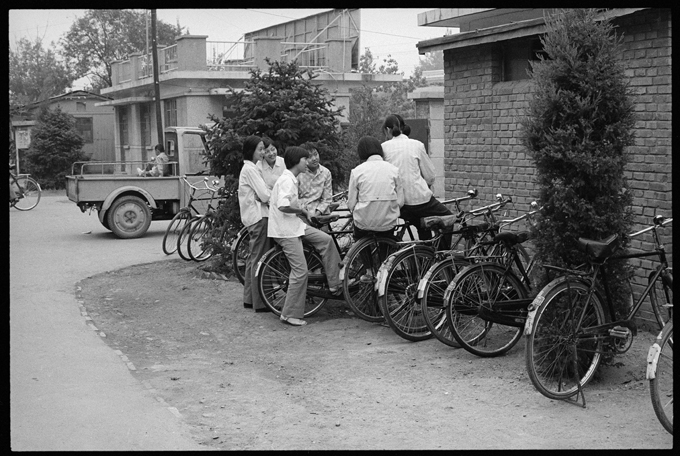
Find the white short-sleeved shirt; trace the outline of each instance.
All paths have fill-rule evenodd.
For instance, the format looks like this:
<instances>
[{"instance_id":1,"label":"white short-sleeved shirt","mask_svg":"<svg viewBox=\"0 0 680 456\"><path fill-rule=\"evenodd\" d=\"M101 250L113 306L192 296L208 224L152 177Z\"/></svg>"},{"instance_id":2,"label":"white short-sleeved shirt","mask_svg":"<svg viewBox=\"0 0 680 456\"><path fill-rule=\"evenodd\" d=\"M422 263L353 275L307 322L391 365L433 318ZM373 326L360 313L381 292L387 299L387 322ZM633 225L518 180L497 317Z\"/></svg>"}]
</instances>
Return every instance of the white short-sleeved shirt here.
<instances>
[{"instance_id":1,"label":"white short-sleeved shirt","mask_svg":"<svg viewBox=\"0 0 680 456\"><path fill-rule=\"evenodd\" d=\"M400 135L382 143L385 161L399 168L399 173L404 191L404 205L417 205L429 202L433 194L429 187L435 181L435 167L427 153L422 142L409 138L404 135Z\"/></svg>"},{"instance_id":2,"label":"white short-sleeved shirt","mask_svg":"<svg viewBox=\"0 0 680 456\"><path fill-rule=\"evenodd\" d=\"M352 212L355 226L363 230L378 231L386 231L397 225L400 214L400 206L404 204L403 192L397 167L386 162L378 155L372 155L363 163L354 168L351 172L349 181L347 206Z\"/></svg>"},{"instance_id":3,"label":"white short-sleeved shirt","mask_svg":"<svg viewBox=\"0 0 680 456\"><path fill-rule=\"evenodd\" d=\"M289 207L291 206L298 207L298 180L290 170L286 169L275 183L271 193L268 224L268 237L277 238L291 238L303 236L305 232L306 224L299 218L297 214L282 212L278 207L285 206Z\"/></svg>"},{"instance_id":4,"label":"white short-sleeved shirt","mask_svg":"<svg viewBox=\"0 0 680 456\"><path fill-rule=\"evenodd\" d=\"M276 181L286 169L285 163L283 157L277 156L274 166L269 165L264 158L257 162L257 167L261 170L263 178L267 187L271 190Z\"/></svg>"},{"instance_id":5,"label":"white short-sleeved shirt","mask_svg":"<svg viewBox=\"0 0 680 456\"><path fill-rule=\"evenodd\" d=\"M249 160L244 160L244 165L240 173L239 178L238 195L240 212L242 223L247 227L258 222L264 217L268 217L268 209L267 204L270 199L270 191L267 187L262 177L261 171L257 168L256 164Z\"/></svg>"}]
</instances>

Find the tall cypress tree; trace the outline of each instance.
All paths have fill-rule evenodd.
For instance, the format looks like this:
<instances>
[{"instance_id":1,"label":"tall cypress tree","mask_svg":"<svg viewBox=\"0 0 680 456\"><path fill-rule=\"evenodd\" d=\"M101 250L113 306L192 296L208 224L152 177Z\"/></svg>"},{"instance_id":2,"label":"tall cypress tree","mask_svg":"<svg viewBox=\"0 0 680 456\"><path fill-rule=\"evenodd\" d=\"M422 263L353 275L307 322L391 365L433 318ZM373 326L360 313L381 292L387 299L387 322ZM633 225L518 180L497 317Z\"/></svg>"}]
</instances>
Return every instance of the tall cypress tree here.
<instances>
[{"instance_id":1,"label":"tall cypress tree","mask_svg":"<svg viewBox=\"0 0 680 456\"><path fill-rule=\"evenodd\" d=\"M614 26L607 20L596 21L597 10L573 9L546 16L546 33L541 39L546 56L531 64L530 75L536 88L522 123L522 143L530 152L536 167L536 177L545 214L534 228L537 256L546 264L581 264L586 257L577 248L577 237L600 239L618 233L624 248L627 244L626 236L632 227L632 192L627 188L624 170L627 162L626 147L633 144L635 119L631 94L621 61L619 48L622 38L614 33ZM626 272L624 262L612 263L609 272L610 288L621 298L623 287L618 286Z\"/></svg>"}]
</instances>

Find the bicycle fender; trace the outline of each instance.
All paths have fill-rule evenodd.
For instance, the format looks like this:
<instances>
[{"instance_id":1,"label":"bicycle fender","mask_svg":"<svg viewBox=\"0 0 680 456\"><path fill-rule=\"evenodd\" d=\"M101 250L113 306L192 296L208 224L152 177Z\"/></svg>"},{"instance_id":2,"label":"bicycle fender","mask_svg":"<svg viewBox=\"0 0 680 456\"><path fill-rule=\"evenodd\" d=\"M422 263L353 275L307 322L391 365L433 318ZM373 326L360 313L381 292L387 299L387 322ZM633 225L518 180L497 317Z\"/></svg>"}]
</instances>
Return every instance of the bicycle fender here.
<instances>
[{"instance_id":1,"label":"bicycle fender","mask_svg":"<svg viewBox=\"0 0 680 456\"><path fill-rule=\"evenodd\" d=\"M444 293L444 302L449 302L452 294L454 290L457 286L458 280L456 280L469 270L475 265L469 265L462 268L454 277L451 282L447 287Z\"/></svg>"},{"instance_id":2,"label":"bicycle fender","mask_svg":"<svg viewBox=\"0 0 680 456\"><path fill-rule=\"evenodd\" d=\"M144 198L153 210L158 208L153 197L149 192L139 187L135 186L125 186L119 188L112 192L108 195L102 204L100 211L100 215L101 214L108 210L113 203L117 197L124 193L135 193Z\"/></svg>"},{"instance_id":3,"label":"bicycle fender","mask_svg":"<svg viewBox=\"0 0 680 456\"><path fill-rule=\"evenodd\" d=\"M647 362L646 379L651 380L655 378L657 365L659 356L661 351L661 348L658 343L655 342L650 348L647 357Z\"/></svg>"},{"instance_id":4,"label":"bicycle fender","mask_svg":"<svg viewBox=\"0 0 680 456\"><path fill-rule=\"evenodd\" d=\"M382 263L377 273L376 282L374 288L378 293L378 297L382 297L385 293L387 276L388 276L388 272L391 268L395 258L397 254L392 254Z\"/></svg>"},{"instance_id":5,"label":"bicycle fender","mask_svg":"<svg viewBox=\"0 0 680 456\"><path fill-rule=\"evenodd\" d=\"M528 307L528 313L525 325L524 335L528 336L532 334L534 321L537 311L543 303L550 292L556 287L562 283L568 281L568 280L581 282L590 287L590 283L582 278L568 275L564 275L556 278L547 284L537 295Z\"/></svg>"}]
</instances>

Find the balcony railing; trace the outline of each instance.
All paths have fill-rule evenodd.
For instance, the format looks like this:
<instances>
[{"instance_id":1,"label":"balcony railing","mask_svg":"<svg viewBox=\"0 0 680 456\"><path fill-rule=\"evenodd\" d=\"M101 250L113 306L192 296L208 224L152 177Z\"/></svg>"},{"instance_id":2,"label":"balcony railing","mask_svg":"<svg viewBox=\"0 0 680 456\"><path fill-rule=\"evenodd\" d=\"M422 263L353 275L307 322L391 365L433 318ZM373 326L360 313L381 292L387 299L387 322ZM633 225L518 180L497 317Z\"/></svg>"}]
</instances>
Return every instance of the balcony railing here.
<instances>
[{"instance_id":1,"label":"balcony railing","mask_svg":"<svg viewBox=\"0 0 680 456\"><path fill-rule=\"evenodd\" d=\"M296 59L300 67L317 68L326 68L327 45L320 43L290 42L281 42L281 60L284 62L291 62Z\"/></svg>"},{"instance_id":2,"label":"balcony railing","mask_svg":"<svg viewBox=\"0 0 680 456\"><path fill-rule=\"evenodd\" d=\"M250 41L206 41L206 54L208 71L247 71L256 66L254 59L253 52L254 42Z\"/></svg>"}]
</instances>

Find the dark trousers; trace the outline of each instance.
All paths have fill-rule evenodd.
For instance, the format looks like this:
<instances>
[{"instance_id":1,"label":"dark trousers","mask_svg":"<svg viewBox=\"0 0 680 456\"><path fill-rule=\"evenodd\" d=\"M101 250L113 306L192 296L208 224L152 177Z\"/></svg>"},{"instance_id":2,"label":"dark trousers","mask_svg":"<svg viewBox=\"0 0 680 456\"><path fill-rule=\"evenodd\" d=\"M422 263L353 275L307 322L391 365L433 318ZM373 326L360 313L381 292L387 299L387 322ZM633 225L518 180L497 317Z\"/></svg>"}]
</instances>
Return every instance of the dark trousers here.
<instances>
[{"instance_id":1,"label":"dark trousers","mask_svg":"<svg viewBox=\"0 0 680 456\"><path fill-rule=\"evenodd\" d=\"M354 225L353 228L353 235L355 242L362 238L374 234L380 236L387 237L396 240L396 238L394 235L394 228L386 231L378 231L364 230L359 228Z\"/></svg>"},{"instance_id":2,"label":"dark trousers","mask_svg":"<svg viewBox=\"0 0 680 456\"><path fill-rule=\"evenodd\" d=\"M419 240L428 240L432 238L432 233L430 229L421 227L420 219L424 217L433 216L439 216L452 215L452 212L444 205L432 196L429 202L418 205L403 205L400 211L401 218L417 228ZM439 246L440 250L446 250L450 248L452 234L445 234L442 239Z\"/></svg>"}]
</instances>

